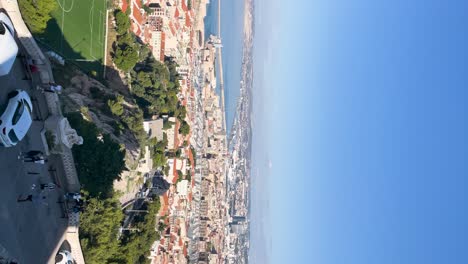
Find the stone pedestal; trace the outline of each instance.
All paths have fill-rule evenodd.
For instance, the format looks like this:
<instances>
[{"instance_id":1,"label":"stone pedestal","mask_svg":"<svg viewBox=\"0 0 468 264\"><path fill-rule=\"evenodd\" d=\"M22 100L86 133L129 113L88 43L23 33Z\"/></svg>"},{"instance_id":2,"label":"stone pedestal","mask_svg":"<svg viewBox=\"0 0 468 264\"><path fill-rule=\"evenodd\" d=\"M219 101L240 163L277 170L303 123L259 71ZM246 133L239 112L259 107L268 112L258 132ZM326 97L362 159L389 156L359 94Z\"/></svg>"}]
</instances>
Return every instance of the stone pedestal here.
<instances>
[{"instance_id":1,"label":"stone pedestal","mask_svg":"<svg viewBox=\"0 0 468 264\"><path fill-rule=\"evenodd\" d=\"M54 138L53 147L49 145L49 151L52 153L63 153L62 146L67 147L65 148L71 149L74 144L80 145L83 144L83 138L77 134L76 130L71 127L67 119L61 116L51 116L45 121L45 125L46 133L51 133Z\"/></svg>"}]
</instances>

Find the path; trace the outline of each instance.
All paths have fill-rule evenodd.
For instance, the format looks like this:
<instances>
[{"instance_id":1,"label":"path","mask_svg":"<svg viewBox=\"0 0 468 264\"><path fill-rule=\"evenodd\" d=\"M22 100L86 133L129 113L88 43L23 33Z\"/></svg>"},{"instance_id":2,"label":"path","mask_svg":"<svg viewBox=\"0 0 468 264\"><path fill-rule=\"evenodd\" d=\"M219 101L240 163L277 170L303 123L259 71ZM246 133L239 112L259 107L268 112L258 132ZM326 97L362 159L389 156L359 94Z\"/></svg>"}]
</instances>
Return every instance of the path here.
<instances>
[{"instance_id":1,"label":"path","mask_svg":"<svg viewBox=\"0 0 468 264\"><path fill-rule=\"evenodd\" d=\"M64 223L66 230L61 232L61 237L52 237L58 232L51 232L53 228L59 228L64 219L58 220L54 211L57 206L54 201L58 196L50 200L46 211L37 209L24 211L20 209L10 208L0 208L8 211L8 217L4 219L6 224L12 225L11 229L5 229L5 235L12 240L16 240L15 252L29 253L36 260L34 250L38 252L44 252L43 248L47 241L56 243L55 248L50 249L48 263L55 263L55 255L64 240L68 240L71 245L73 256L77 264L84 264L84 259L79 242L78 231L79 218L69 217L68 224ZM14 25L18 39L28 56L33 59L39 70L39 76L33 79L31 88L47 85L51 82L54 82L51 65L38 46L24 22L20 13L17 0L0 0L0 8L3 8L10 17ZM79 191L79 183L70 149L64 148L59 155L49 155L49 165L54 164L54 176L49 176L63 183L62 191L73 192ZM38 95L38 91L33 89L30 93L36 99L34 108L37 116L37 109L41 109L41 119L53 117L62 117L59 99L56 94ZM20 143L24 145L15 148L3 149L0 153L6 155L2 160L2 164L6 164L7 168L16 167L23 171L28 168L21 164L10 166L16 163L13 154L20 149L24 151L31 148L27 139ZM22 175L13 175L17 188L25 192L25 186L31 183L23 183L23 179L31 181L33 176L26 178ZM35 246L31 248L21 242L21 237L17 237L16 232L34 242ZM47 146L42 137L32 141L39 149L39 143L43 146ZM30 232L23 232L23 230L15 230L20 224L24 222ZM33 123L32 131L36 126L44 127L43 121L38 121ZM5 191L0 192L6 195L11 194L15 190ZM49 234L44 241L38 241L45 234ZM36 137L41 137L41 133L34 133ZM37 238L38 242L30 238ZM12 203L16 204L14 198ZM9 250L12 255L13 250ZM34 263L29 261L24 263ZM12 216L14 219L7 218Z\"/></svg>"}]
</instances>

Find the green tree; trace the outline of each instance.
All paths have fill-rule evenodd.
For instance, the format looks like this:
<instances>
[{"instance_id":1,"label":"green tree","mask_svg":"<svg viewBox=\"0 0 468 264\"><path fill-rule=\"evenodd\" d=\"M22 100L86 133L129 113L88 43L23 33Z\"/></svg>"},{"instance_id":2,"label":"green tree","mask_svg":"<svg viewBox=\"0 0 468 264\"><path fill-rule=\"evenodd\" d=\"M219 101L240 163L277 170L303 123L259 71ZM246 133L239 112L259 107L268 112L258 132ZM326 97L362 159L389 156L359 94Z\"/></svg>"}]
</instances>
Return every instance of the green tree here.
<instances>
[{"instance_id":1,"label":"green tree","mask_svg":"<svg viewBox=\"0 0 468 264\"><path fill-rule=\"evenodd\" d=\"M114 58L114 62L118 68L124 71L128 71L132 69L136 64L138 60L138 52L135 48L130 45L127 45L123 46L118 46L115 53Z\"/></svg>"},{"instance_id":2,"label":"green tree","mask_svg":"<svg viewBox=\"0 0 468 264\"><path fill-rule=\"evenodd\" d=\"M188 123L184 120L183 120L180 125L179 132L180 133L185 136L189 134L190 132L190 127Z\"/></svg>"},{"instance_id":3,"label":"green tree","mask_svg":"<svg viewBox=\"0 0 468 264\"><path fill-rule=\"evenodd\" d=\"M136 79L139 85L146 88L153 87L153 79L154 74L143 71L139 71L136 76Z\"/></svg>"},{"instance_id":4,"label":"green tree","mask_svg":"<svg viewBox=\"0 0 468 264\"><path fill-rule=\"evenodd\" d=\"M194 162L193 166L196 166L196 151L194 147L192 146L191 145L190 150L191 151L193 158Z\"/></svg>"},{"instance_id":5,"label":"green tree","mask_svg":"<svg viewBox=\"0 0 468 264\"><path fill-rule=\"evenodd\" d=\"M125 33L117 36L117 40L118 46L125 47L125 46L129 46L135 44L135 38L133 34L128 32Z\"/></svg>"},{"instance_id":6,"label":"green tree","mask_svg":"<svg viewBox=\"0 0 468 264\"><path fill-rule=\"evenodd\" d=\"M108 134L102 134L94 124L83 119L80 113L74 113L66 115L72 127L76 129L79 135L83 136L84 142L82 145L74 146L73 151L77 172L81 183L84 184L85 188L89 193L93 197L99 196L104 198L109 197L112 193L114 179L120 179L120 174L125 168L125 164L124 160L125 154L125 150L121 148L119 144L112 140Z\"/></svg>"},{"instance_id":7,"label":"green tree","mask_svg":"<svg viewBox=\"0 0 468 264\"><path fill-rule=\"evenodd\" d=\"M142 214L135 216L133 224L137 231L124 232L121 240L122 246L122 252L126 263L150 263L149 259L147 258L150 252L150 248L154 241L160 239L160 233L156 231L156 218L155 216L161 207L159 197L155 197L157 198L152 202L145 204L142 209L148 210L148 213L143 215Z\"/></svg>"},{"instance_id":8,"label":"green tree","mask_svg":"<svg viewBox=\"0 0 468 264\"><path fill-rule=\"evenodd\" d=\"M124 112L123 104L124 98L122 95L118 95L116 99L117 100L113 100L109 99L107 103L111 112L115 115L118 116L122 116Z\"/></svg>"},{"instance_id":9,"label":"green tree","mask_svg":"<svg viewBox=\"0 0 468 264\"><path fill-rule=\"evenodd\" d=\"M152 155L153 157L153 166L156 167L162 167L166 164L167 160L166 155L165 157L164 153L157 152Z\"/></svg>"},{"instance_id":10,"label":"green tree","mask_svg":"<svg viewBox=\"0 0 468 264\"><path fill-rule=\"evenodd\" d=\"M120 224L123 219L123 214L120 208L120 204L117 199L110 197L112 198L104 199L90 198L87 202L86 208L80 216L80 240L86 262L91 264L110 263L120 254L120 244L117 237Z\"/></svg>"},{"instance_id":11,"label":"green tree","mask_svg":"<svg viewBox=\"0 0 468 264\"><path fill-rule=\"evenodd\" d=\"M143 124L143 114L140 108L135 108L121 116L122 121L129 129L133 133L140 144L140 147L144 145L146 141L146 132L144 131Z\"/></svg>"},{"instance_id":12,"label":"green tree","mask_svg":"<svg viewBox=\"0 0 468 264\"><path fill-rule=\"evenodd\" d=\"M114 14L116 23L116 30L119 35L121 35L127 32L128 32L129 29L131 25L130 18L124 13L119 9L117 9Z\"/></svg>"},{"instance_id":13,"label":"green tree","mask_svg":"<svg viewBox=\"0 0 468 264\"><path fill-rule=\"evenodd\" d=\"M163 232L167 227L167 225L163 222L159 222L158 225L158 230L159 232Z\"/></svg>"},{"instance_id":14,"label":"green tree","mask_svg":"<svg viewBox=\"0 0 468 264\"><path fill-rule=\"evenodd\" d=\"M152 152L153 165L156 167L162 167L166 165L167 159L165 152L165 148L167 147L168 141L167 136L164 132L163 136L163 140L155 142L152 142L152 149L151 154Z\"/></svg>"},{"instance_id":15,"label":"green tree","mask_svg":"<svg viewBox=\"0 0 468 264\"><path fill-rule=\"evenodd\" d=\"M139 60L140 62L144 62L148 57L151 52L152 52L149 46L148 45L147 43L146 45L142 45L140 49L139 56ZM146 6L145 4L144 6Z\"/></svg>"},{"instance_id":16,"label":"green tree","mask_svg":"<svg viewBox=\"0 0 468 264\"><path fill-rule=\"evenodd\" d=\"M179 121L183 121L186 117L187 111L185 106L184 106L179 103L175 112L175 115L178 120L179 118Z\"/></svg>"},{"instance_id":17,"label":"green tree","mask_svg":"<svg viewBox=\"0 0 468 264\"><path fill-rule=\"evenodd\" d=\"M23 19L33 34L39 34L44 33L47 26L47 22L51 19L50 13L55 10L58 6L56 0L20 0L18 2L21 12Z\"/></svg>"}]
</instances>

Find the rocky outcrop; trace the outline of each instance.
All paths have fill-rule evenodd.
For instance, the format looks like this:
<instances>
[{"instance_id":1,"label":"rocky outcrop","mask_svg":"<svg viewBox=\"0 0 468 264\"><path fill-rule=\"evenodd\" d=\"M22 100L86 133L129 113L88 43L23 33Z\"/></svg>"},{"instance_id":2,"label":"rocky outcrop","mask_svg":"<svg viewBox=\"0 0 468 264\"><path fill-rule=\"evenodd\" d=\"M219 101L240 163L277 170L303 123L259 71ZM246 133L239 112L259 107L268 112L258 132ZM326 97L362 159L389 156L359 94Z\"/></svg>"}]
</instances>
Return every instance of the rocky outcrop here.
<instances>
[{"instance_id":1,"label":"rocky outcrop","mask_svg":"<svg viewBox=\"0 0 468 264\"><path fill-rule=\"evenodd\" d=\"M125 129L117 133L115 127L117 117L113 116L108 110L107 105L107 100L114 97L115 92L93 79L78 71L77 70L75 75L71 80L69 86L64 89L63 95L65 98L65 112L80 110L89 121L92 122L105 133L109 134L117 142L125 147L127 155L127 167L132 167L136 162L140 155L140 147L138 142L132 132ZM125 101L125 107L129 108L136 107L130 103Z\"/></svg>"}]
</instances>

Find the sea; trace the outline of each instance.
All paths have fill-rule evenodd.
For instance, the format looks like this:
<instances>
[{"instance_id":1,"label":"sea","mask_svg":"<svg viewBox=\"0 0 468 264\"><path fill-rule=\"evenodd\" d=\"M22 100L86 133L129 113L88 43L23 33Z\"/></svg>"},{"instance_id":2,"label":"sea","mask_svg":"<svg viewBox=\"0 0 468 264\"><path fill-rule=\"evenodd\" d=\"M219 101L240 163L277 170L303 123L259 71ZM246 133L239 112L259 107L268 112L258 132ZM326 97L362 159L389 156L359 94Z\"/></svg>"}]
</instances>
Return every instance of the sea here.
<instances>
[{"instance_id":1,"label":"sea","mask_svg":"<svg viewBox=\"0 0 468 264\"><path fill-rule=\"evenodd\" d=\"M243 33L244 1L242 0L211 0L207 7L207 14L205 18L205 40L211 35L216 35L218 31L218 11L219 1L221 2L221 37L223 46L222 50L223 60L223 74L225 94L226 121L228 134L230 133L236 113L236 107L240 92L241 69L242 63ZM219 69L215 71L219 74ZM218 82L219 84L219 75Z\"/></svg>"}]
</instances>

